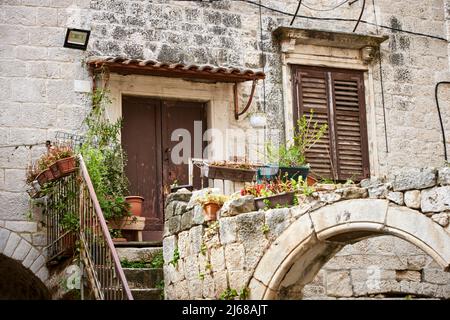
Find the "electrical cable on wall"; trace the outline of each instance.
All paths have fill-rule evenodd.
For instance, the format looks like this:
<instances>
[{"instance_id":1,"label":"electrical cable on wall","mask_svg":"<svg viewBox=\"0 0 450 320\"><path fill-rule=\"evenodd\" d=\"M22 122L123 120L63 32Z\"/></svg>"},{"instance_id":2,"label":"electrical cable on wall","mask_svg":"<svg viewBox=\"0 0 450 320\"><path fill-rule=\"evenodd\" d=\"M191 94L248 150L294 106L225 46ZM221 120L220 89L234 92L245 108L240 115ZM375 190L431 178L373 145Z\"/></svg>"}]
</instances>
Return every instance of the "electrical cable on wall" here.
<instances>
[{"instance_id":1,"label":"electrical cable on wall","mask_svg":"<svg viewBox=\"0 0 450 320\"><path fill-rule=\"evenodd\" d=\"M360 14L352 32L355 32L360 22L364 12L365 8L366 0L363 0L363 2Z\"/></svg>"},{"instance_id":2,"label":"electrical cable on wall","mask_svg":"<svg viewBox=\"0 0 450 320\"><path fill-rule=\"evenodd\" d=\"M378 27L389 30L414 35L426 37L433 39L449 42L446 38L441 37L427 34L423 33L415 32L397 28L387 26L383 25L378 25ZM358 22L357 19L342 18L330 17L318 17L299 15L297 13L296 17L313 20L328 21ZM293 17L294 15L291 13L287 12L260 4L251 0L236 0L243 2L253 5L259 6L270 11L279 13L284 15ZM368 25L377 26L377 24L370 22L361 19L360 22Z\"/></svg>"},{"instance_id":3,"label":"electrical cable on wall","mask_svg":"<svg viewBox=\"0 0 450 320\"><path fill-rule=\"evenodd\" d=\"M383 78L382 61L381 63L382 57L381 58L381 53L380 51L379 64L380 79L381 93L382 103L383 111L384 127L385 135L386 153L389 153L388 143L387 132L387 123L386 119L385 102L384 91Z\"/></svg>"},{"instance_id":4,"label":"electrical cable on wall","mask_svg":"<svg viewBox=\"0 0 450 320\"><path fill-rule=\"evenodd\" d=\"M442 135L444 150L444 155L445 161L448 161L447 148L446 144L445 131L442 119L439 103L438 96L438 91L439 85L444 84L450 84L450 81L441 81L437 83L435 87L435 99L438 113Z\"/></svg>"},{"instance_id":5,"label":"electrical cable on wall","mask_svg":"<svg viewBox=\"0 0 450 320\"><path fill-rule=\"evenodd\" d=\"M302 3L302 0L299 0L298 5L296 9L295 13L290 23L291 27L293 23L294 23L295 19L296 18ZM260 3L260 9L261 7L261 1Z\"/></svg>"},{"instance_id":6,"label":"electrical cable on wall","mask_svg":"<svg viewBox=\"0 0 450 320\"><path fill-rule=\"evenodd\" d=\"M309 10L321 12L332 11L336 9L349 2L351 0L344 0L344 1L331 8L324 9L314 8L309 5L308 5L303 2L302 5L304 7L308 8Z\"/></svg>"}]
</instances>

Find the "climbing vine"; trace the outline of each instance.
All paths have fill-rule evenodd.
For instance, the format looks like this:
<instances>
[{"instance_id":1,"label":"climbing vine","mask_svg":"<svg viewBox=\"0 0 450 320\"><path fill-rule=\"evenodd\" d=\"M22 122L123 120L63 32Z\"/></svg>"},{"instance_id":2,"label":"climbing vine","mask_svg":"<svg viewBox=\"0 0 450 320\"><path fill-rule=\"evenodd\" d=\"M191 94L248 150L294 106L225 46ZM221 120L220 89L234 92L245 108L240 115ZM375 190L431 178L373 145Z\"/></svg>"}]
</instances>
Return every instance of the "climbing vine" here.
<instances>
[{"instance_id":1,"label":"climbing vine","mask_svg":"<svg viewBox=\"0 0 450 320\"><path fill-rule=\"evenodd\" d=\"M108 91L103 89L96 89L92 94L92 109L90 113L84 121L87 127L85 140L80 149L80 152L84 159L95 190L104 215L106 219L120 218L124 216L130 216L129 210L129 206L125 200L125 196L128 192L128 181L124 172L124 167L126 163L126 157L119 139L122 123L122 118L112 123L106 116L106 108L111 102Z\"/></svg>"}]
</instances>

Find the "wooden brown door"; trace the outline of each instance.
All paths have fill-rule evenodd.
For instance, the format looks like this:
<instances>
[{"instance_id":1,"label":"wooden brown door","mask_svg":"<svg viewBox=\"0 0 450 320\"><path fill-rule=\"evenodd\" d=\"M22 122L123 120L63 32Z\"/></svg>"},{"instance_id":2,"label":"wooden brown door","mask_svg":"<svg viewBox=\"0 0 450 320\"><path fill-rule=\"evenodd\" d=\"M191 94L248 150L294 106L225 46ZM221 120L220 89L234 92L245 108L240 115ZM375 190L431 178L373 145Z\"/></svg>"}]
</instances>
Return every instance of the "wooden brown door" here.
<instances>
[{"instance_id":1,"label":"wooden brown door","mask_svg":"<svg viewBox=\"0 0 450 320\"><path fill-rule=\"evenodd\" d=\"M174 183L181 185L187 185L189 181L188 172L188 163L189 157L198 158L202 158L203 149L204 145L202 137L206 127L205 112L205 108L204 104L193 102L171 101L162 101L163 113L162 125L163 153L163 180L166 188ZM196 166L194 169L194 187L199 188L201 184L200 179L199 170ZM187 132L190 138L185 143L185 147L190 143L190 148L181 148L173 149L187 136ZM174 163L174 160L181 160L182 164ZM192 152L182 152L188 150Z\"/></svg>"},{"instance_id":2,"label":"wooden brown door","mask_svg":"<svg viewBox=\"0 0 450 320\"><path fill-rule=\"evenodd\" d=\"M164 196L170 191L170 185L176 182L180 185L188 183L188 169L187 158L192 157L201 157L203 146L201 136L206 128L205 117L205 107L203 103L175 101L166 101L142 97L124 96L122 102L123 125L122 130L122 143L128 159L125 171L130 183L130 194L144 197L143 215L146 219L146 226L143 233L143 241L161 240L164 222ZM174 163L171 153L175 146L187 138L185 145L191 144L191 154L187 148L180 154L183 161ZM198 154L193 154L196 149Z\"/></svg>"}]
</instances>

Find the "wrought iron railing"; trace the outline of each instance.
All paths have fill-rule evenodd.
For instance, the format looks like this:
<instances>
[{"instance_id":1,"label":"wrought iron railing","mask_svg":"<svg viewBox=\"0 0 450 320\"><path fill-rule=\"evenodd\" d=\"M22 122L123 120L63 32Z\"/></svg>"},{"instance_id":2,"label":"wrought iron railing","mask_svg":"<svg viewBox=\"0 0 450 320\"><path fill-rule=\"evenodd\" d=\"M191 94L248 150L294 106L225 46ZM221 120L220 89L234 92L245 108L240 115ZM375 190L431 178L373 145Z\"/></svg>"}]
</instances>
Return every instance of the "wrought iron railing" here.
<instances>
[{"instance_id":1,"label":"wrought iron railing","mask_svg":"<svg viewBox=\"0 0 450 320\"><path fill-rule=\"evenodd\" d=\"M76 232L66 229L63 219L66 214L72 214L77 217L79 210L79 201L77 196L79 188L76 178L78 174L75 172L67 176L54 181L49 189L47 193L46 202L47 200L46 209L47 242L49 245L47 251L48 261L54 261L60 257L71 255L75 247L77 236ZM61 208L65 209L62 212Z\"/></svg>"},{"instance_id":2,"label":"wrought iron railing","mask_svg":"<svg viewBox=\"0 0 450 320\"><path fill-rule=\"evenodd\" d=\"M85 164L81 155L79 156L81 184L80 189L80 230L81 254L85 269L96 299L105 300L133 300L131 293L116 250L113 243L104 217Z\"/></svg>"},{"instance_id":3,"label":"wrought iron railing","mask_svg":"<svg viewBox=\"0 0 450 320\"><path fill-rule=\"evenodd\" d=\"M84 272L87 277L91 291L97 300L133 300L131 293L116 250L111 238L106 221L96 195L94 188L83 159L80 154L79 159L80 170L68 176L54 181L48 194L47 217L48 256L53 260L71 250L75 250L75 241L78 237L81 258ZM79 224L77 232L68 231L62 220L68 214L75 213Z\"/></svg>"}]
</instances>

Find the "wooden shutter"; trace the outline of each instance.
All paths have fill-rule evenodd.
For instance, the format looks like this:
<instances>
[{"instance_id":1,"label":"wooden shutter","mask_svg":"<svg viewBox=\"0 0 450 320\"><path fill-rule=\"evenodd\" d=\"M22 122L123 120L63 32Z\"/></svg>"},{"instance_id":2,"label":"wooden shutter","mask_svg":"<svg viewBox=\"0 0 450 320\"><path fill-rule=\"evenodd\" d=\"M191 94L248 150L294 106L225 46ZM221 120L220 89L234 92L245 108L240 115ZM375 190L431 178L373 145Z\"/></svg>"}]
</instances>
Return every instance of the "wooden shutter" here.
<instances>
[{"instance_id":1,"label":"wooden shutter","mask_svg":"<svg viewBox=\"0 0 450 320\"><path fill-rule=\"evenodd\" d=\"M326 72L322 71L306 69L299 69L296 77L297 103L298 107L294 115L294 127L296 127L297 120L303 115L310 116L312 109L313 113L313 121L317 121L321 125L329 122L329 96L330 92L327 83ZM321 177L333 177L333 171L331 159L332 154L331 147L330 131L329 128L319 142L314 145L306 154L306 158L313 169L314 173Z\"/></svg>"},{"instance_id":2,"label":"wooden shutter","mask_svg":"<svg viewBox=\"0 0 450 320\"><path fill-rule=\"evenodd\" d=\"M294 125L300 116L304 115L309 116L313 109L313 119L320 124L328 123L328 130L322 139L306 153L306 157L311 166L311 171L322 178L330 178L338 180L352 179L358 181L369 176L369 167L364 96L364 85L362 72L310 67L294 67L295 76L294 87L294 100L296 107L294 114Z\"/></svg>"},{"instance_id":3,"label":"wooden shutter","mask_svg":"<svg viewBox=\"0 0 450 320\"><path fill-rule=\"evenodd\" d=\"M331 72L331 83L333 94L334 123L336 138L336 146L338 177L341 180L349 179L358 180L368 177L369 172L368 167L367 131L366 127L364 85L362 73L355 73Z\"/></svg>"}]
</instances>

